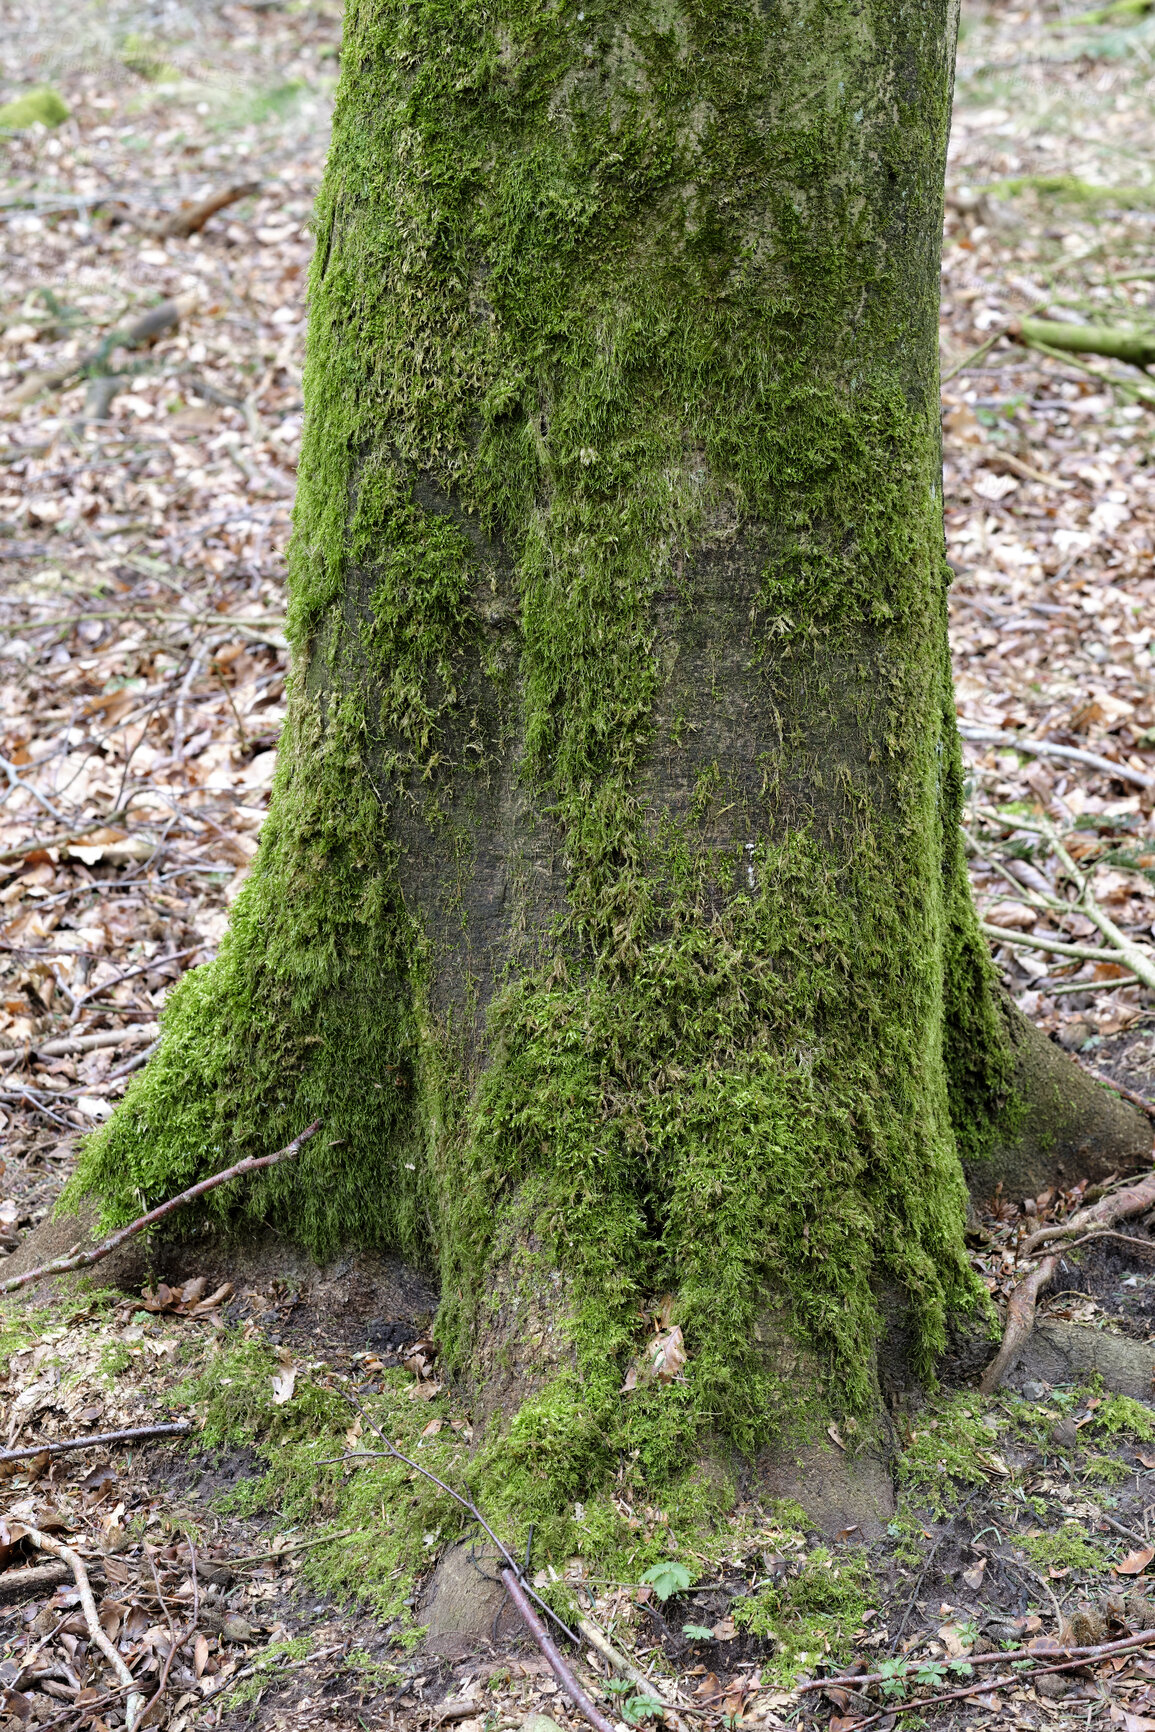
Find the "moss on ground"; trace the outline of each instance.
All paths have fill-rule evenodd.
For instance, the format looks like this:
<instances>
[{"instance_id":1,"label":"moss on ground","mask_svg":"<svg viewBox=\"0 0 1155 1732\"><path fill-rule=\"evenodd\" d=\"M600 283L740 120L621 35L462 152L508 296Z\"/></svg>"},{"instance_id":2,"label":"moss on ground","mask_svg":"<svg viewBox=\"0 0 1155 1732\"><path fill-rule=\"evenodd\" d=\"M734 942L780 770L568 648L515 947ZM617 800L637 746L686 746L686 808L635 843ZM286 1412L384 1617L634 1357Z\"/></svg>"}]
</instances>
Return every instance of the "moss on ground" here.
<instances>
[{"instance_id":1,"label":"moss on ground","mask_svg":"<svg viewBox=\"0 0 1155 1732\"><path fill-rule=\"evenodd\" d=\"M836 1667L851 1659L854 1635L861 1630L863 1614L869 1609L875 1589L867 1558L857 1550L834 1553L820 1546L806 1556L799 1573L732 1602L734 1622L756 1635L774 1638L775 1650L764 1676L781 1688L790 1688L796 1677L822 1657L825 1663Z\"/></svg>"},{"instance_id":2,"label":"moss on ground","mask_svg":"<svg viewBox=\"0 0 1155 1732\"><path fill-rule=\"evenodd\" d=\"M1081 1521L1067 1521L1058 1530L1019 1537L1015 1541L1033 1562L1047 1569L1069 1569L1079 1573L1098 1575L1104 1574L1108 1567L1108 1560L1104 1552L1087 1538L1085 1527Z\"/></svg>"},{"instance_id":3,"label":"moss on ground","mask_svg":"<svg viewBox=\"0 0 1155 1732\"><path fill-rule=\"evenodd\" d=\"M589 1541L616 1556L615 1486L698 1527L727 1510L728 1485L691 1467L708 1438L748 1456L830 1409L872 1424L881 1286L906 1295L913 1370L930 1381L950 1312L986 1304L964 1255L961 1151L980 1157L1008 1110L1010 1062L958 840L962 779L947 652L937 391L937 269L952 49L949 5L660 6L644 0L619 8L367 0L350 10L311 281L306 423L291 561L294 670L270 816L217 961L187 976L165 1006L162 1048L88 1147L69 1199L94 1190L117 1221L230 1161L286 1143L315 1117L325 1126L294 1161L205 1204L221 1226L270 1222L322 1254L348 1241L393 1247L437 1270L443 1295L437 1326L448 1367L483 1381L499 1367L534 1390L470 1468L508 1511L567 1535L583 1502ZM508 865L503 935L488 981L463 935L487 848ZM720 569L743 604L717 641L741 646L743 667L698 679L692 658ZM666 1292L688 1353L677 1378L622 1390ZM750 746L727 707L743 692L759 722ZM673 707L667 773L657 735L666 702ZM720 727L730 758L694 743Z\"/></svg>"}]
</instances>

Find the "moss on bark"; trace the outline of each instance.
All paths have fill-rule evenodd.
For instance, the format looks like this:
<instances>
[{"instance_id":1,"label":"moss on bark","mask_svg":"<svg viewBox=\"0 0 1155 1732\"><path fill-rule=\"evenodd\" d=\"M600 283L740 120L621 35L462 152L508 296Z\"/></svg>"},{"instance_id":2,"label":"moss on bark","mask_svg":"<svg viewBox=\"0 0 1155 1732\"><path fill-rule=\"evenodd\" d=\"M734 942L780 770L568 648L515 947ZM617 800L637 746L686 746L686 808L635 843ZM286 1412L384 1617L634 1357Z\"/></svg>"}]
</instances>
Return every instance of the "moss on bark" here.
<instances>
[{"instance_id":1,"label":"moss on bark","mask_svg":"<svg viewBox=\"0 0 1155 1732\"><path fill-rule=\"evenodd\" d=\"M352 0L311 282L306 426L291 564L295 674L271 814L220 956L172 995L159 1054L88 1148L78 1182L122 1219L216 1165L281 1143L317 1115L326 1126L295 1165L213 1203L223 1217L269 1218L319 1250L348 1239L391 1244L438 1267L443 1346L500 1425L500 1473L528 1512L554 1510L629 1460L655 1484L672 1483L710 1434L750 1456L797 1416L797 1391L756 1338L769 1305L822 1368L821 1402L865 1419L872 1407L880 1286L906 1294L916 1369L930 1377L949 1310L978 1302L964 1255L960 1152L981 1153L1007 1103L1009 1060L956 835L962 781L947 658L937 394L938 253L954 23L948 0L585 3ZM683 1380L619 1392L646 1328L638 1309L668 1290L690 1354Z\"/></svg>"}]
</instances>

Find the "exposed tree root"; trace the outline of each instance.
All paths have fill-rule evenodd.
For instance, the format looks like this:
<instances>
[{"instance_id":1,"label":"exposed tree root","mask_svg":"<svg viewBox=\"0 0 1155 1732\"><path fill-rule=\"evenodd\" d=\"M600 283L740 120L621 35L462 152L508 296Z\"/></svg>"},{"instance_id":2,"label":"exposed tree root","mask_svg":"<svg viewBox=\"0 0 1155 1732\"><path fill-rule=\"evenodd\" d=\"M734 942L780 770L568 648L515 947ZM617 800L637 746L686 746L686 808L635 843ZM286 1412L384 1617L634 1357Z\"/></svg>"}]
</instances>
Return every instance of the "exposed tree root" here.
<instances>
[{"instance_id":1,"label":"exposed tree root","mask_svg":"<svg viewBox=\"0 0 1155 1732\"><path fill-rule=\"evenodd\" d=\"M986 1369L980 1382L980 1389L985 1394L992 1394L998 1389L1004 1377L1016 1364L1032 1333L1039 1296L1052 1281L1060 1260L1057 1253L1044 1258L1013 1291L1009 1299L1004 1337L998 1352Z\"/></svg>"},{"instance_id":2,"label":"exposed tree root","mask_svg":"<svg viewBox=\"0 0 1155 1732\"><path fill-rule=\"evenodd\" d=\"M1122 1220L1144 1213L1155 1206L1155 1169L1135 1184L1105 1196L1077 1212L1068 1222L1039 1229L1026 1240L1019 1253L1022 1257L1034 1256L1043 1246L1057 1241L1079 1238L1095 1227L1109 1227Z\"/></svg>"},{"instance_id":3,"label":"exposed tree root","mask_svg":"<svg viewBox=\"0 0 1155 1732\"><path fill-rule=\"evenodd\" d=\"M105 1656L121 1684L127 1692L126 1721L129 1732L139 1723L144 1696L126 1664L100 1623L84 1563L75 1551L36 1529L29 1526L25 1531L28 1539L39 1549L57 1557L71 1569L79 1595L81 1607L90 1640Z\"/></svg>"},{"instance_id":4,"label":"exposed tree root","mask_svg":"<svg viewBox=\"0 0 1155 1732\"><path fill-rule=\"evenodd\" d=\"M1155 1171L1133 1185L1104 1197L1078 1212L1065 1224L1040 1229L1023 1244L1019 1255L1029 1257L1047 1245L1063 1241L1066 1249L1100 1237L1123 1237L1109 1233L1112 1224L1155 1207ZM1012 1292L1008 1304L1004 1338L997 1353L982 1375L980 1390L985 1394L993 1394L1018 1361L1034 1329L1038 1299L1053 1279L1062 1255L1057 1250L1045 1256Z\"/></svg>"}]
</instances>

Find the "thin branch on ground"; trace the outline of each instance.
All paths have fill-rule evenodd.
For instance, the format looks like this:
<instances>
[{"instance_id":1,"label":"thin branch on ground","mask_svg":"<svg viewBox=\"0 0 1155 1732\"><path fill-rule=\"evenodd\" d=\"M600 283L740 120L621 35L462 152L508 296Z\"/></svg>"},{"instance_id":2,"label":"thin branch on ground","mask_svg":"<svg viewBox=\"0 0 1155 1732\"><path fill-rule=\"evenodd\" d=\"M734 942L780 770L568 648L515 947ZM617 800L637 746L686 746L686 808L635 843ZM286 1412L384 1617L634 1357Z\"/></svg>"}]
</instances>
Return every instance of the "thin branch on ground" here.
<instances>
[{"instance_id":1,"label":"thin branch on ground","mask_svg":"<svg viewBox=\"0 0 1155 1732\"><path fill-rule=\"evenodd\" d=\"M292 1156L321 1128L321 1121L317 1119L284 1148L268 1156L245 1159L184 1191L126 1226L92 1249L85 1251L75 1249L64 1256L0 1283L0 1295L12 1292L48 1277L87 1268L104 1259L129 1239L155 1225L172 1213L205 1195L226 1182L271 1167Z\"/></svg>"},{"instance_id":2,"label":"thin branch on ground","mask_svg":"<svg viewBox=\"0 0 1155 1732\"><path fill-rule=\"evenodd\" d=\"M119 1681L129 1693L126 1704L126 1732L133 1732L139 1721L144 1697L125 1662L101 1625L84 1563L75 1551L36 1529L28 1526L26 1536L36 1548L45 1551L65 1562L73 1573L87 1630L91 1641L104 1654Z\"/></svg>"},{"instance_id":3,"label":"thin branch on ground","mask_svg":"<svg viewBox=\"0 0 1155 1732\"><path fill-rule=\"evenodd\" d=\"M594 1705L579 1683L529 1603L524 1586L515 1567L507 1567L501 1571L502 1582L527 1628L534 1638L566 1694L597 1732L615 1732L614 1723Z\"/></svg>"},{"instance_id":4,"label":"thin branch on ground","mask_svg":"<svg viewBox=\"0 0 1155 1732\"><path fill-rule=\"evenodd\" d=\"M187 1435L193 1428L190 1421L181 1420L64 1440L57 1440L13 1450L0 1451L0 1463L32 1458L45 1453L51 1456L79 1449L108 1446L165 1436Z\"/></svg>"},{"instance_id":5,"label":"thin branch on ground","mask_svg":"<svg viewBox=\"0 0 1155 1732\"><path fill-rule=\"evenodd\" d=\"M578 1638L552 1608L548 1606L524 1580L517 1560L489 1526L475 1503L458 1492L427 1469L397 1449L381 1431L355 1396L344 1390L345 1397L366 1422L384 1446L383 1451L357 1451L336 1459L345 1460L381 1455L392 1456L427 1479L463 1507L485 1532L509 1567L522 1580L526 1593L557 1626L575 1647L579 1646Z\"/></svg>"}]
</instances>

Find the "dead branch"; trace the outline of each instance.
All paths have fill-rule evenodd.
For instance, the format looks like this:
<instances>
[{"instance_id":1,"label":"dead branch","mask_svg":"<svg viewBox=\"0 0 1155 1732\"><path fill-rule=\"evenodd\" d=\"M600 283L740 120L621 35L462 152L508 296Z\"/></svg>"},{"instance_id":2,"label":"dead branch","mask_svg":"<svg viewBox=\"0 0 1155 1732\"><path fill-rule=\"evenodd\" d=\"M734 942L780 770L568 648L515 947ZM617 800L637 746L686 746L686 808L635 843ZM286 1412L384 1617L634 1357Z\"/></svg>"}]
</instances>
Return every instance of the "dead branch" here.
<instances>
[{"instance_id":1,"label":"dead branch","mask_svg":"<svg viewBox=\"0 0 1155 1732\"><path fill-rule=\"evenodd\" d=\"M1020 1248L1019 1257L1034 1256L1043 1246L1057 1241L1078 1238L1094 1227L1110 1227L1120 1221L1146 1212L1155 1206L1155 1169L1135 1184L1103 1197L1079 1211L1066 1223L1041 1228L1031 1234Z\"/></svg>"},{"instance_id":2,"label":"dead branch","mask_svg":"<svg viewBox=\"0 0 1155 1732\"><path fill-rule=\"evenodd\" d=\"M1104 326L1086 326L1042 319L1024 318L1012 322L1007 328L1007 334L1029 345L1039 343L1055 350L1095 354L1122 361L1144 369L1155 360L1155 339L1135 331Z\"/></svg>"},{"instance_id":3,"label":"dead branch","mask_svg":"<svg viewBox=\"0 0 1155 1732\"><path fill-rule=\"evenodd\" d=\"M36 1596L44 1591L53 1589L68 1578L70 1573L66 1565L61 1562L32 1567L0 1572L0 1604L15 1604L27 1598Z\"/></svg>"},{"instance_id":4,"label":"dead branch","mask_svg":"<svg viewBox=\"0 0 1155 1732\"><path fill-rule=\"evenodd\" d=\"M60 388L76 375L94 367L104 367L111 353L118 348L133 349L149 345L166 332L177 327L181 321L196 305L200 298L200 291L195 291L162 302L129 325L110 332L95 349L71 359L61 367L30 374L0 403L0 412L12 412L31 401L44 390Z\"/></svg>"},{"instance_id":5,"label":"dead branch","mask_svg":"<svg viewBox=\"0 0 1155 1732\"><path fill-rule=\"evenodd\" d=\"M39 1043L25 1043L19 1046L0 1050L0 1066L12 1066L36 1056L53 1057L79 1054L103 1048L117 1048L136 1043L142 1035L155 1040L157 1024L139 1024L117 1030L103 1030L87 1035L62 1037ZM159 957L158 963L173 959Z\"/></svg>"},{"instance_id":6,"label":"dead branch","mask_svg":"<svg viewBox=\"0 0 1155 1732\"><path fill-rule=\"evenodd\" d=\"M977 743L998 745L1027 755L1079 763L1145 788L1155 787L1155 777L1137 770L1125 763L1117 763L1098 754L1050 742L1027 738L1008 730L997 729L970 723L960 719L957 725L961 738Z\"/></svg>"},{"instance_id":7,"label":"dead branch","mask_svg":"<svg viewBox=\"0 0 1155 1732\"><path fill-rule=\"evenodd\" d=\"M968 1663L975 1666L1015 1662L1020 1660L1037 1661L1045 1658L1049 1661L1062 1661L1064 1665L1088 1665L1134 1648L1152 1644L1155 1640L1155 1630L1147 1630L1107 1643L1085 1647L1063 1645L1042 1653L1036 1649L1024 1648L1003 1652L980 1654L972 1653L967 1656ZM798 1686L799 1694L839 1686L860 1690L883 1680L886 1675L881 1672L854 1676L842 1675L807 1680ZM1057 1666L1047 1666L1047 1670L1061 1669ZM914 1666L922 1662L910 1662Z\"/></svg>"},{"instance_id":8,"label":"dead branch","mask_svg":"<svg viewBox=\"0 0 1155 1732\"><path fill-rule=\"evenodd\" d=\"M211 217L236 202L259 191L261 183L253 181L236 185L211 194L200 202L183 204L178 210L159 220L138 222L136 226L159 238L186 238L200 231Z\"/></svg>"},{"instance_id":9,"label":"dead branch","mask_svg":"<svg viewBox=\"0 0 1155 1732\"><path fill-rule=\"evenodd\" d=\"M501 1578L512 1601L566 1694L597 1732L615 1732L614 1723L597 1708L586 1694L529 1603L522 1584L514 1568L506 1567L501 1571Z\"/></svg>"},{"instance_id":10,"label":"dead branch","mask_svg":"<svg viewBox=\"0 0 1155 1732\"><path fill-rule=\"evenodd\" d=\"M358 1451L337 1459L343 1460L380 1455L392 1456L430 1481L465 1509L484 1531L508 1566L521 1580L521 1572L517 1561L487 1523L475 1503L458 1492L423 1466L401 1452L385 1436L356 1398L347 1391L342 1391L348 1401L368 1424L384 1447L379 1451ZM575 1647L579 1646L578 1638L551 1607L546 1604L527 1583L523 1583L524 1591L553 1621Z\"/></svg>"},{"instance_id":11,"label":"dead branch","mask_svg":"<svg viewBox=\"0 0 1155 1732\"><path fill-rule=\"evenodd\" d=\"M98 1647L113 1668L119 1682L130 1692L126 1704L126 1732L132 1732L139 1721L143 1695L126 1664L100 1624L91 1587L83 1561L75 1551L36 1529L28 1526L26 1536L37 1548L57 1557L70 1567L75 1581L90 1641Z\"/></svg>"},{"instance_id":12,"label":"dead branch","mask_svg":"<svg viewBox=\"0 0 1155 1732\"><path fill-rule=\"evenodd\" d=\"M609 1640L599 1627L586 1617L580 1617L576 1620L578 1630L598 1653L618 1672L625 1677L643 1694L661 1702L668 1724L684 1732L684 1721L680 1718L677 1705L667 1699L656 1686L656 1682L639 1671Z\"/></svg>"},{"instance_id":13,"label":"dead branch","mask_svg":"<svg viewBox=\"0 0 1155 1732\"><path fill-rule=\"evenodd\" d=\"M41 1454L55 1455L74 1450L92 1447L100 1447L162 1436L187 1434L192 1428L190 1421L177 1421L64 1440L54 1441L18 1449L0 1452L0 1462L8 1462L36 1457Z\"/></svg>"},{"instance_id":14,"label":"dead branch","mask_svg":"<svg viewBox=\"0 0 1155 1732\"><path fill-rule=\"evenodd\" d=\"M0 1295L21 1289L47 1277L86 1268L104 1259L129 1239L155 1225L170 1214L205 1195L212 1190L233 1179L268 1168L294 1155L321 1127L321 1120L316 1120L283 1149L267 1156L246 1159L200 1182L130 1223L90 1250L84 1251L74 1250L64 1256L0 1283Z\"/></svg>"},{"instance_id":15,"label":"dead branch","mask_svg":"<svg viewBox=\"0 0 1155 1732\"><path fill-rule=\"evenodd\" d=\"M1015 1288L1009 1298L1003 1340L997 1353L984 1372L979 1385L981 1392L989 1395L997 1390L1005 1376L1017 1362L1033 1330L1038 1298L1053 1279L1060 1259L1057 1253L1046 1257Z\"/></svg>"},{"instance_id":16,"label":"dead branch","mask_svg":"<svg viewBox=\"0 0 1155 1732\"><path fill-rule=\"evenodd\" d=\"M1120 1083L1094 1068L1084 1064L1076 1055L1072 1055L1093 1078L1145 1113L1150 1118L1155 1119L1155 1102Z\"/></svg>"}]
</instances>

